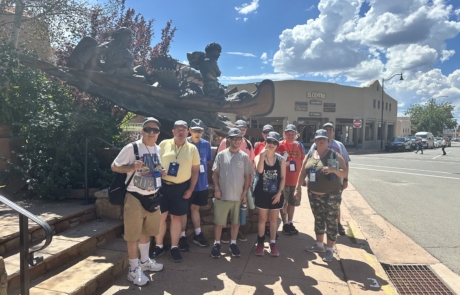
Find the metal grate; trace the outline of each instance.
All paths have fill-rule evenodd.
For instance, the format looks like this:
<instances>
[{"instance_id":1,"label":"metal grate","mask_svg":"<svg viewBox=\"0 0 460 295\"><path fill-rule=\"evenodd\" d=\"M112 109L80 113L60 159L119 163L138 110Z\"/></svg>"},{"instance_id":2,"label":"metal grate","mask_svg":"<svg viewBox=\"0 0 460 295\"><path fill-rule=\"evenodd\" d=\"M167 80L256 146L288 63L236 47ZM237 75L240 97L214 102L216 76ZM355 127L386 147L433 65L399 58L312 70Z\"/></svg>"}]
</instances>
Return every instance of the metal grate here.
<instances>
[{"instance_id":1,"label":"metal grate","mask_svg":"<svg viewBox=\"0 0 460 295\"><path fill-rule=\"evenodd\" d=\"M442 294L455 295L431 270L427 265L392 265L382 264L385 271L397 290L401 295L412 294L410 295Z\"/></svg>"}]
</instances>

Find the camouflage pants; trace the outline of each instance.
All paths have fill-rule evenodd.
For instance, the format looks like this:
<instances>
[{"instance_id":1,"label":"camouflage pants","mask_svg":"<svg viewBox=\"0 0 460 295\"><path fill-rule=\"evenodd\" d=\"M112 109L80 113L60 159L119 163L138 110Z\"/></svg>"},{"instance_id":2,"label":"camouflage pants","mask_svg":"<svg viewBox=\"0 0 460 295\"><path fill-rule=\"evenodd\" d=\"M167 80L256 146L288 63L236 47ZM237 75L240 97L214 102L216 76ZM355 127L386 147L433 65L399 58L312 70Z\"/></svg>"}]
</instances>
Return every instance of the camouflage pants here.
<instances>
[{"instance_id":1,"label":"camouflage pants","mask_svg":"<svg viewBox=\"0 0 460 295\"><path fill-rule=\"evenodd\" d=\"M314 216L315 222L314 230L317 235L323 235L325 232L327 235L327 239L331 241L336 241L337 237L338 231L337 219L341 202L341 195L342 191L340 190L334 192L321 195L311 193L311 191L308 191L309 202L312 212Z\"/></svg>"}]
</instances>

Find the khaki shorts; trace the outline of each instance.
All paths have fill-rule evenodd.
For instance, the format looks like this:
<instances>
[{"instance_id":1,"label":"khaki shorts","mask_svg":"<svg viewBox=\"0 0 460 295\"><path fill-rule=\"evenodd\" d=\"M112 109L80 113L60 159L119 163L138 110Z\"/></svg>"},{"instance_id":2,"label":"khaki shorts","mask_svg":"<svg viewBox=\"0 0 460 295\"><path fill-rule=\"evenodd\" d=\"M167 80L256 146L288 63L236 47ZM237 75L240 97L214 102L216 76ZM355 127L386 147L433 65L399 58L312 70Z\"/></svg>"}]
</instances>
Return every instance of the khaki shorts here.
<instances>
[{"instance_id":1,"label":"khaki shorts","mask_svg":"<svg viewBox=\"0 0 460 295\"><path fill-rule=\"evenodd\" d=\"M217 225L227 226L227 218L230 212L230 218L231 224L239 224L240 201L226 201L218 199L214 199L214 223Z\"/></svg>"},{"instance_id":2,"label":"khaki shorts","mask_svg":"<svg viewBox=\"0 0 460 295\"><path fill-rule=\"evenodd\" d=\"M286 185L284 189L284 203L285 207L287 204L294 206L300 206L301 198L301 191L299 191L297 200L294 196L295 188L295 186L288 186Z\"/></svg>"},{"instance_id":3,"label":"khaki shorts","mask_svg":"<svg viewBox=\"0 0 460 295\"><path fill-rule=\"evenodd\" d=\"M160 209L152 213L145 210L142 206L138 199L127 192L125 198L124 211L123 215L124 221L124 237L125 241L131 242L138 241L141 235L152 236L156 236L159 232L160 218L161 214Z\"/></svg>"}]
</instances>

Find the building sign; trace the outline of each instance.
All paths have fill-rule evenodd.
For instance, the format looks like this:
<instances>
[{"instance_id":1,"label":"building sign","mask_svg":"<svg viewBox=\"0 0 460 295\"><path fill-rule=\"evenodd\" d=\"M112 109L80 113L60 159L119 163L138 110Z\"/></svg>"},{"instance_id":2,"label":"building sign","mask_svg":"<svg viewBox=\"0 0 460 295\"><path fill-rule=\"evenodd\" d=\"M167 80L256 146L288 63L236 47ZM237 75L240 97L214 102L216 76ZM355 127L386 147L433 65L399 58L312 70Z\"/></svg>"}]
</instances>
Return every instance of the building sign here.
<instances>
[{"instance_id":1,"label":"building sign","mask_svg":"<svg viewBox=\"0 0 460 295\"><path fill-rule=\"evenodd\" d=\"M295 104L295 111L308 111L308 102L300 102L296 101Z\"/></svg>"},{"instance_id":2,"label":"building sign","mask_svg":"<svg viewBox=\"0 0 460 295\"><path fill-rule=\"evenodd\" d=\"M318 100L310 100L310 105L322 105L322 101Z\"/></svg>"},{"instance_id":3,"label":"building sign","mask_svg":"<svg viewBox=\"0 0 460 295\"><path fill-rule=\"evenodd\" d=\"M336 108L334 106L333 108L329 107L324 107L323 110L323 112L336 112Z\"/></svg>"},{"instance_id":4,"label":"building sign","mask_svg":"<svg viewBox=\"0 0 460 295\"><path fill-rule=\"evenodd\" d=\"M312 117L321 117L322 113L320 112L309 112L309 116Z\"/></svg>"},{"instance_id":5,"label":"building sign","mask_svg":"<svg viewBox=\"0 0 460 295\"><path fill-rule=\"evenodd\" d=\"M336 107L336 103L324 103L324 105L325 109L326 107L331 108L335 108Z\"/></svg>"},{"instance_id":6,"label":"building sign","mask_svg":"<svg viewBox=\"0 0 460 295\"><path fill-rule=\"evenodd\" d=\"M307 98L314 98L325 99L326 97L327 96L323 93L315 92L307 92L306 95Z\"/></svg>"}]
</instances>

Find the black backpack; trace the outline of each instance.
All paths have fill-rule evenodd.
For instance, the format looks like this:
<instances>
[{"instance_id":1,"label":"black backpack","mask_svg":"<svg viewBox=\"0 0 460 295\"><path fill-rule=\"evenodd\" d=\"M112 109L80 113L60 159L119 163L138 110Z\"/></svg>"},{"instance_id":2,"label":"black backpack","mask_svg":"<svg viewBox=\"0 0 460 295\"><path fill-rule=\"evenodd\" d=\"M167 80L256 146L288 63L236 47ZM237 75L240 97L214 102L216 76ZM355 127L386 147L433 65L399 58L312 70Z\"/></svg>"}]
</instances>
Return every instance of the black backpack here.
<instances>
[{"instance_id":1,"label":"black backpack","mask_svg":"<svg viewBox=\"0 0 460 295\"><path fill-rule=\"evenodd\" d=\"M109 202L113 205L124 205L125 196L127 189L128 184L130 183L135 173L134 172L126 183L127 173L115 173L115 177L114 177L110 186L108 190L108 194ZM137 144L134 142L130 144L132 144L134 149L134 153L137 161L139 159L139 155L138 148Z\"/></svg>"}]
</instances>

